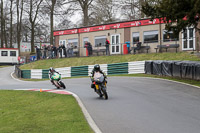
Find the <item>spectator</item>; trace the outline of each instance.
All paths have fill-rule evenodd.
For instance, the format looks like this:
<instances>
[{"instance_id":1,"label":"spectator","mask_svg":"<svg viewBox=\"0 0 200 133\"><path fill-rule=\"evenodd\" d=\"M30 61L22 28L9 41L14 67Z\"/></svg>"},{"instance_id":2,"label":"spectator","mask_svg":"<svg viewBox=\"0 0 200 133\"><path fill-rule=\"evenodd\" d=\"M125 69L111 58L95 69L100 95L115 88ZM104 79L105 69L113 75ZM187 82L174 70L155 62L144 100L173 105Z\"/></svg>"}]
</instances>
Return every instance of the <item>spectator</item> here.
<instances>
[{"instance_id":1,"label":"spectator","mask_svg":"<svg viewBox=\"0 0 200 133\"><path fill-rule=\"evenodd\" d=\"M84 48L88 48L88 42L86 40L85 43Z\"/></svg>"},{"instance_id":2,"label":"spectator","mask_svg":"<svg viewBox=\"0 0 200 133\"><path fill-rule=\"evenodd\" d=\"M35 45L36 51L37 60L40 60L40 49L36 46Z\"/></svg>"},{"instance_id":3,"label":"spectator","mask_svg":"<svg viewBox=\"0 0 200 133\"><path fill-rule=\"evenodd\" d=\"M108 39L106 37L105 47L106 45L106 55L110 55L110 53L109 49L110 43Z\"/></svg>"},{"instance_id":4,"label":"spectator","mask_svg":"<svg viewBox=\"0 0 200 133\"><path fill-rule=\"evenodd\" d=\"M127 46L128 53L130 53L130 41L127 40L125 43Z\"/></svg>"},{"instance_id":5,"label":"spectator","mask_svg":"<svg viewBox=\"0 0 200 133\"><path fill-rule=\"evenodd\" d=\"M57 50L56 46L53 46L53 57L56 58L57 56Z\"/></svg>"},{"instance_id":6,"label":"spectator","mask_svg":"<svg viewBox=\"0 0 200 133\"><path fill-rule=\"evenodd\" d=\"M53 45L50 45L51 57L52 58L54 58Z\"/></svg>"},{"instance_id":7,"label":"spectator","mask_svg":"<svg viewBox=\"0 0 200 133\"><path fill-rule=\"evenodd\" d=\"M51 58L51 46L49 44L47 48L48 50L48 58Z\"/></svg>"},{"instance_id":8,"label":"spectator","mask_svg":"<svg viewBox=\"0 0 200 133\"><path fill-rule=\"evenodd\" d=\"M136 47L134 47L134 55L136 52L136 50L140 50L141 48L141 42L138 42L136 45Z\"/></svg>"},{"instance_id":9,"label":"spectator","mask_svg":"<svg viewBox=\"0 0 200 133\"><path fill-rule=\"evenodd\" d=\"M66 49L65 45L62 45L62 50L63 48L64 53L63 53L66 58L67 56Z\"/></svg>"},{"instance_id":10,"label":"spectator","mask_svg":"<svg viewBox=\"0 0 200 133\"><path fill-rule=\"evenodd\" d=\"M92 55L92 46L90 42L88 42L88 48L89 56Z\"/></svg>"},{"instance_id":11,"label":"spectator","mask_svg":"<svg viewBox=\"0 0 200 133\"><path fill-rule=\"evenodd\" d=\"M89 44L86 40L84 47L85 48L87 49L88 53L89 56Z\"/></svg>"},{"instance_id":12,"label":"spectator","mask_svg":"<svg viewBox=\"0 0 200 133\"><path fill-rule=\"evenodd\" d=\"M72 58L74 53L73 52L73 47L74 47L73 43L70 43L70 52Z\"/></svg>"},{"instance_id":13,"label":"spectator","mask_svg":"<svg viewBox=\"0 0 200 133\"><path fill-rule=\"evenodd\" d=\"M58 49L60 54L60 58L62 58L62 45L64 44L61 44Z\"/></svg>"},{"instance_id":14,"label":"spectator","mask_svg":"<svg viewBox=\"0 0 200 133\"><path fill-rule=\"evenodd\" d=\"M48 50L46 45L45 44L43 48L44 52L44 57L42 58L46 59L47 57L47 52Z\"/></svg>"},{"instance_id":15,"label":"spectator","mask_svg":"<svg viewBox=\"0 0 200 133\"><path fill-rule=\"evenodd\" d=\"M70 43L68 43L66 49L67 57L70 57Z\"/></svg>"}]
</instances>

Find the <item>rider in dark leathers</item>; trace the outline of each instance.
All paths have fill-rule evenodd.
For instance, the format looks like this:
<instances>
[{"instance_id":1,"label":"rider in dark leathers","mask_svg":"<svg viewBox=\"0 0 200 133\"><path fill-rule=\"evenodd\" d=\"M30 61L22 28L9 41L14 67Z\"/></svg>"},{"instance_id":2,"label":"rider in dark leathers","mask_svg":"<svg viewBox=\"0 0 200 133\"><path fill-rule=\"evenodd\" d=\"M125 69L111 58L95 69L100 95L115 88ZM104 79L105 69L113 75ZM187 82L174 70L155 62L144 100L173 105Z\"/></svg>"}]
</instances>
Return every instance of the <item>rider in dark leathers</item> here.
<instances>
[{"instance_id":1,"label":"rider in dark leathers","mask_svg":"<svg viewBox=\"0 0 200 133\"><path fill-rule=\"evenodd\" d=\"M91 88L94 88L94 91L96 91L95 84L93 84L93 79L95 72L100 72L102 75L103 73L103 75L105 78L106 83L107 83L106 79L107 77L105 73L100 69L100 65L98 64L96 64L93 69L91 73L92 75L91 80L92 78L92 80Z\"/></svg>"}]
</instances>

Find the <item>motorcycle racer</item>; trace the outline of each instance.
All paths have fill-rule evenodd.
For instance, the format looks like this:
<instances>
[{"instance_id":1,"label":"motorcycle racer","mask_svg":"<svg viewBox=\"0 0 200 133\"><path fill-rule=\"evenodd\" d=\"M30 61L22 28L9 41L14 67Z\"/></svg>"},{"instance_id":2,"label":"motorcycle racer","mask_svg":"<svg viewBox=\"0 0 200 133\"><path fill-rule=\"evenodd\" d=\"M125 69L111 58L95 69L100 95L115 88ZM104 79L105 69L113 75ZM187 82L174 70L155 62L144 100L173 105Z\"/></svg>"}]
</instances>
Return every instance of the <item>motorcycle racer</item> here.
<instances>
[{"instance_id":1,"label":"motorcycle racer","mask_svg":"<svg viewBox=\"0 0 200 133\"><path fill-rule=\"evenodd\" d=\"M91 73L92 75L91 79L92 81L91 88L94 88L94 91L96 91L95 84L93 83L93 79L95 72L99 72L99 73L103 74L103 75L105 78L106 80L107 77L105 73L100 69L100 65L98 64L96 64L93 69ZM106 81L105 79L106 83L108 82Z\"/></svg>"},{"instance_id":2,"label":"motorcycle racer","mask_svg":"<svg viewBox=\"0 0 200 133\"><path fill-rule=\"evenodd\" d=\"M52 67L50 67L49 72L49 78L52 84L54 85L53 79L51 78L53 74L54 76L54 73L56 73L60 74Z\"/></svg>"}]
</instances>

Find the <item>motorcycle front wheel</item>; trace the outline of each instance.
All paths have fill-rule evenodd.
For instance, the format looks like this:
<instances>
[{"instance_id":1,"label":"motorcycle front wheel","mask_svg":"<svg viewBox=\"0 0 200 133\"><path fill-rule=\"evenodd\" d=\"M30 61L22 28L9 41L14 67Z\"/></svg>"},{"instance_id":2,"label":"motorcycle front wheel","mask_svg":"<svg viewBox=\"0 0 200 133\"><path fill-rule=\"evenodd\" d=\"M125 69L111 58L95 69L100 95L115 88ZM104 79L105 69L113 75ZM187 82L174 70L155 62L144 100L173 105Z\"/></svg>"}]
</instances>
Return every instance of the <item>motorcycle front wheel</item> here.
<instances>
[{"instance_id":1,"label":"motorcycle front wheel","mask_svg":"<svg viewBox=\"0 0 200 133\"><path fill-rule=\"evenodd\" d=\"M106 99L108 99L108 95L105 87L102 87L101 90L102 90L104 99L108 100Z\"/></svg>"},{"instance_id":2,"label":"motorcycle front wheel","mask_svg":"<svg viewBox=\"0 0 200 133\"><path fill-rule=\"evenodd\" d=\"M65 89L66 88L65 84L61 81L60 82L61 87L63 87Z\"/></svg>"}]
</instances>

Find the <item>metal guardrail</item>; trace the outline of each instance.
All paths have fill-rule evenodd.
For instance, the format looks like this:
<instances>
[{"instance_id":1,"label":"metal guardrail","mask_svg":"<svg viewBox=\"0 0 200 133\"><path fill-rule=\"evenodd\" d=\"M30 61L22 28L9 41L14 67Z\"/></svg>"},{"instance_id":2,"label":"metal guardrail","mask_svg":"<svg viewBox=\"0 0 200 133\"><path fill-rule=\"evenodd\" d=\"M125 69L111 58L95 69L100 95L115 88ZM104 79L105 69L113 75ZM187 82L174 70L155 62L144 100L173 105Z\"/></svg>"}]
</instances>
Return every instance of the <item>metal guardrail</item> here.
<instances>
[{"instance_id":1,"label":"metal guardrail","mask_svg":"<svg viewBox=\"0 0 200 133\"><path fill-rule=\"evenodd\" d=\"M107 64L100 64L100 66L104 73L108 74L106 75L123 74L127 74L140 73L144 73L144 61L136 61L134 62L121 63ZM62 76L63 77L68 77L85 76L91 76L91 73L94 67L94 65L90 65L86 66L68 67L60 68L56 68L56 72L57 70ZM47 69L33 69L31 70L21 70L22 78L40 79L47 79L49 78L48 74L49 70Z\"/></svg>"},{"instance_id":2,"label":"metal guardrail","mask_svg":"<svg viewBox=\"0 0 200 133\"><path fill-rule=\"evenodd\" d=\"M21 70L20 70L18 65L15 65L14 68L14 73L17 78L21 78Z\"/></svg>"}]
</instances>

